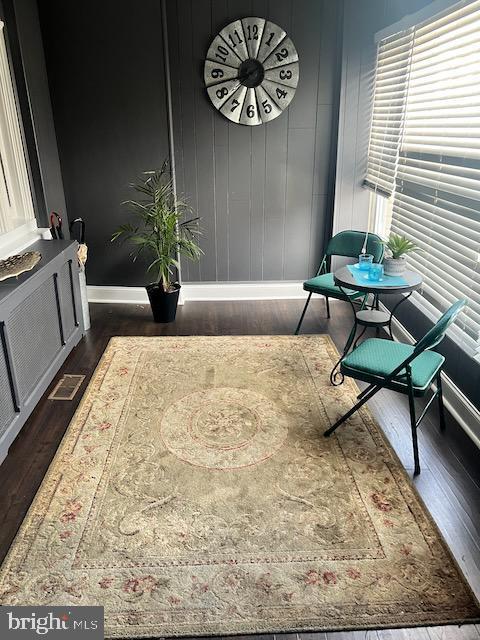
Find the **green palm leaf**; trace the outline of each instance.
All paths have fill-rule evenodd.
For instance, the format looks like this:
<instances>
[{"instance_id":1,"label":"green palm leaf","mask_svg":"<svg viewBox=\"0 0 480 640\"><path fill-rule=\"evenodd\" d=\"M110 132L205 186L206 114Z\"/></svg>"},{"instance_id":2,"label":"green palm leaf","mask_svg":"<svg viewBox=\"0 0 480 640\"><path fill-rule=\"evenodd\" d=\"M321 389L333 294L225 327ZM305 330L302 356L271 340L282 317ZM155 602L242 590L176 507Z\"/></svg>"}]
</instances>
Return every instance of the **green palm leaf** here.
<instances>
[{"instance_id":1,"label":"green palm leaf","mask_svg":"<svg viewBox=\"0 0 480 640\"><path fill-rule=\"evenodd\" d=\"M124 240L131 242L136 247L131 255L134 262L144 250L151 256L152 260L146 269L156 274L157 281L166 291L172 287L172 280L179 268L178 256L197 261L203 253L198 243L198 239L201 234L200 217L188 217L191 213L191 209L187 202L181 198L176 197L167 160L160 169L144 172L139 179L129 186L139 195L139 199L130 199L122 203L137 220L138 226L128 223L122 225L113 233L111 241Z\"/></svg>"},{"instance_id":2,"label":"green palm leaf","mask_svg":"<svg viewBox=\"0 0 480 640\"><path fill-rule=\"evenodd\" d=\"M407 238L407 237L392 233L387 241L383 241L384 246L389 250L395 260L396 259L400 258L408 253L415 251L422 251L414 242Z\"/></svg>"}]
</instances>

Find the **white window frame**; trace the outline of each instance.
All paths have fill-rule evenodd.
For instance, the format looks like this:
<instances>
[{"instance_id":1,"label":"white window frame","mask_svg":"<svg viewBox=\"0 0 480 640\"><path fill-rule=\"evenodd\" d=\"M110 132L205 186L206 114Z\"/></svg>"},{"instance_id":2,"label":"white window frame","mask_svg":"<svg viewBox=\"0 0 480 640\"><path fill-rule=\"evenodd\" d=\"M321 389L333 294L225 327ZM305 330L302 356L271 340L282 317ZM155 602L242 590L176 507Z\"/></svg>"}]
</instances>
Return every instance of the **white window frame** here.
<instances>
[{"instance_id":1,"label":"white window frame","mask_svg":"<svg viewBox=\"0 0 480 640\"><path fill-rule=\"evenodd\" d=\"M0 21L0 258L5 257L15 251L22 249L38 237L37 225L35 215L21 121L16 98L16 92L13 75L11 71L5 38L4 23ZM16 224L11 222L16 219Z\"/></svg>"},{"instance_id":2,"label":"white window frame","mask_svg":"<svg viewBox=\"0 0 480 640\"><path fill-rule=\"evenodd\" d=\"M392 219L392 197L388 198L380 193L371 190L370 197L372 201L370 205L373 212L373 232L382 238L387 239L390 234L390 230Z\"/></svg>"}]
</instances>

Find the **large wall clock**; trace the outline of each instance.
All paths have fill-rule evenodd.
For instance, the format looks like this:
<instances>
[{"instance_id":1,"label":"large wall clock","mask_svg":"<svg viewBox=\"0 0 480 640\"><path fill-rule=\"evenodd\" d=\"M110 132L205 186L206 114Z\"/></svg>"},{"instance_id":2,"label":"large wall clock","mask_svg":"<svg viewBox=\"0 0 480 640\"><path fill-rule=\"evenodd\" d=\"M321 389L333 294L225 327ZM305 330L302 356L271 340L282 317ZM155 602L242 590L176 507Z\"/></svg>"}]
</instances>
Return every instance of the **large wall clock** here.
<instances>
[{"instance_id":1,"label":"large wall clock","mask_svg":"<svg viewBox=\"0 0 480 640\"><path fill-rule=\"evenodd\" d=\"M280 115L293 99L299 78L298 54L292 42L283 29L273 23L257 17L248 17L231 22L214 38L207 53L204 69L204 77L208 94L214 106L231 121L245 125L258 125L272 120Z\"/></svg>"}]
</instances>

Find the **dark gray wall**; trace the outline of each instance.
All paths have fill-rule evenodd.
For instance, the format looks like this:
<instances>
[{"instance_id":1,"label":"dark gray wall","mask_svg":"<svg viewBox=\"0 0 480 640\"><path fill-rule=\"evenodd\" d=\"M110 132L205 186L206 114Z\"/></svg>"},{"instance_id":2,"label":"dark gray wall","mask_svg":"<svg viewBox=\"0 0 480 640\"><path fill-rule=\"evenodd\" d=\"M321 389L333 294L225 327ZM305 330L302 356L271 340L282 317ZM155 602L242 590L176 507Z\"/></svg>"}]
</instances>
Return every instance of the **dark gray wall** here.
<instances>
[{"instance_id":1,"label":"dark gray wall","mask_svg":"<svg viewBox=\"0 0 480 640\"><path fill-rule=\"evenodd\" d=\"M221 281L292 280L303 279L317 268L323 245L325 229L330 223L332 199L332 142L336 140L336 110L339 61L339 11L343 3L328 0L171 0L167 3L173 97L174 127L178 187L201 217L204 234L201 241L205 254L199 264L183 263L182 274L184 281ZM230 21L249 15L264 17L282 26L291 37L298 51L300 64L300 80L296 94L289 108L277 119L266 125L247 127L231 123L212 107L203 85L203 66L207 50L213 37Z\"/></svg>"},{"instance_id":2,"label":"dark gray wall","mask_svg":"<svg viewBox=\"0 0 480 640\"><path fill-rule=\"evenodd\" d=\"M167 5L178 185L202 219L204 256L199 264L182 264L184 281L275 280L304 278L315 270L323 245L325 226L329 227L332 202L332 145L335 141L338 56L338 13L341 3L324 0L168 0ZM38 0L69 217L83 216L87 223L87 238L90 253L87 271L89 285L142 285L147 281L142 264L130 265L128 247L111 246L109 236L125 217L119 203L128 196L126 186L140 171L158 166L168 153L165 83L160 0L142 0L141 6L132 0L69 3L58 0ZM299 52L301 75L297 93L287 112L267 126L247 127L231 124L211 106L203 84L203 63L211 38L232 19L252 14L266 17L280 24L292 37Z\"/></svg>"},{"instance_id":3,"label":"dark gray wall","mask_svg":"<svg viewBox=\"0 0 480 640\"><path fill-rule=\"evenodd\" d=\"M85 0L75 3L58 0L39 0L39 8L68 212L71 220L80 215L86 221L89 256L87 271L89 285L144 285L148 279L143 264L130 262L128 246L110 244L111 235L119 224L127 219L119 203L130 197L128 185L140 172L159 166L168 154L168 131L167 127L161 9L160 0L100 0Z\"/></svg>"}]
</instances>

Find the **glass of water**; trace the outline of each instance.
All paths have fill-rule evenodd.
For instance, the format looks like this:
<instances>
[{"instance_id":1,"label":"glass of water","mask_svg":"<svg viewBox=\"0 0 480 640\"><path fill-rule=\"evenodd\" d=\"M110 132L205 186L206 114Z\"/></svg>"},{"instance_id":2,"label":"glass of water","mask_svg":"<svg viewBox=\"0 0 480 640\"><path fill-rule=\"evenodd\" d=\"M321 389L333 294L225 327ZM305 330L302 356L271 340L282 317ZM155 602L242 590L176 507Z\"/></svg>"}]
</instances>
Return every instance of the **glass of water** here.
<instances>
[{"instance_id":1,"label":"glass of water","mask_svg":"<svg viewBox=\"0 0 480 640\"><path fill-rule=\"evenodd\" d=\"M358 258L359 269L363 271L369 271L371 264L372 266L374 256L371 254L366 253L364 254L360 254Z\"/></svg>"},{"instance_id":2,"label":"glass of water","mask_svg":"<svg viewBox=\"0 0 480 640\"><path fill-rule=\"evenodd\" d=\"M382 264L371 264L369 268L369 280L376 282L382 281L384 272L384 268Z\"/></svg>"}]
</instances>

